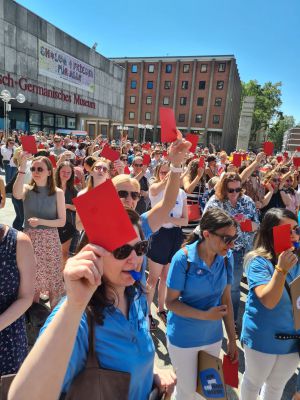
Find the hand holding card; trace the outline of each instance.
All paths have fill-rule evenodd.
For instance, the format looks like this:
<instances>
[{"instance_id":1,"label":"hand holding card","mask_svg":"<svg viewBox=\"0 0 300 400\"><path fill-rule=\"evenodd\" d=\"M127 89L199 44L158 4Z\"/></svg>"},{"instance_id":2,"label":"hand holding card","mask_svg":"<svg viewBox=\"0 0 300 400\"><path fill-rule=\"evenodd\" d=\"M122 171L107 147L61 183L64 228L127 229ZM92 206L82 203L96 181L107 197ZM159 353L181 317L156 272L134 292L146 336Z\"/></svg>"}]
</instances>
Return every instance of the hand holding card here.
<instances>
[{"instance_id":1,"label":"hand holding card","mask_svg":"<svg viewBox=\"0 0 300 400\"><path fill-rule=\"evenodd\" d=\"M292 248L291 235L290 230L291 232L291 225L289 224L284 224L286 225L281 225L273 227L273 232L274 250L276 254L280 254L284 251Z\"/></svg>"},{"instance_id":2,"label":"hand holding card","mask_svg":"<svg viewBox=\"0 0 300 400\"><path fill-rule=\"evenodd\" d=\"M24 152L27 152L33 155L37 153L37 148L35 138L34 136L21 136L21 141L22 147Z\"/></svg>"},{"instance_id":3,"label":"hand holding card","mask_svg":"<svg viewBox=\"0 0 300 400\"><path fill-rule=\"evenodd\" d=\"M159 111L160 115L161 131L161 142L164 143L173 142L177 140L177 133L175 117L173 109L169 108L161 107Z\"/></svg>"},{"instance_id":4,"label":"hand holding card","mask_svg":"<svg viewBox=\"0 0 300 400\"><path fill-rule=\"evenodd\" d=\"M232 387L238 388L238 382L239 384L238 377L238 366L239 366L238 362L233 363L228 355L224 355L223 362L223 371L225 384L226 384Z\"/></svg>"}]
</instances>

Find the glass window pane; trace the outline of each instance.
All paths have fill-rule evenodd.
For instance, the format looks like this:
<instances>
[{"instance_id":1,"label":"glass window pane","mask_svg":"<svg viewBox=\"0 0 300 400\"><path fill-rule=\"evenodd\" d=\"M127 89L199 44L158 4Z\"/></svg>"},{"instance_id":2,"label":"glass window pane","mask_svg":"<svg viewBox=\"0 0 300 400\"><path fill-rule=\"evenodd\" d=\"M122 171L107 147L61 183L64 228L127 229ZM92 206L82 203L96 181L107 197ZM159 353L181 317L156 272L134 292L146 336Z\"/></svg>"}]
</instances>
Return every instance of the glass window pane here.
<instances>
[{"instance_id":1,"label":"glass window pane","mask_svg":"<svg viewBox=\"0 0 300 400\"><path fill-rule=\"evenodd\" d=\"M41 122L41 112L35 111L30 111L29 116L29 121L31 125L31 123L36 124L40 124Z\"/></svg>"},{"instance_id":2,"label":"glass window pane","mask_svg":"<svg viewBox=\"0 0 300 400\"><path fill-rule=\"evenodd\" d=\"M65 128L66 121L66 117L65 116L57 115L55 117L56 123L56 127L61 128Z\"/></svg>"},{"instance_id":3,"label":"glass window pane","mask_svg":"<svg viewBox=\"0 0 300 400\"><path fill-rule=\"evenodd\" d=\"M54 126L54 115L52 114L43 113L43 125L52 126Z\"/></svg>"},{"instance_id":4,"label":"glass window pane","mask_svg":"<svg viewBox=\"0 0 300 400\"><path fill-rule=\"evenodd\" d=\"M76 118L70 117L68 117L67 120L67 128L70 129L75 129L76 127Z\"/></svg>"}]
</instances>

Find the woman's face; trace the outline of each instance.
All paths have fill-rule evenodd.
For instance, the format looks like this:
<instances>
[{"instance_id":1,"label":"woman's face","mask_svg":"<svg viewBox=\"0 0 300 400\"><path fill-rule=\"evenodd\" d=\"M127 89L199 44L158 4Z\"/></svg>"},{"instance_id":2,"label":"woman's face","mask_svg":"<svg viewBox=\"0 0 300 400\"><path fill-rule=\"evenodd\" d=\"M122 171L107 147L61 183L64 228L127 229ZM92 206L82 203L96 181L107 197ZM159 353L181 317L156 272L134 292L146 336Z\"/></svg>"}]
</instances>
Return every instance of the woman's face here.
<instances>
[{"instance_id":1,"label":"woman's face","mask_svg":"<svg viewBox=\"0 0 300 400\"><path fill-rule=\"evenodd\" d=\"M60 176L60 180L63 181L67 181L71 178L72 172L72 171L71 167L67 166L63 166L60 170L59 174Z\"/></svg>"},{"instance_id":2,"label":"woman's face","mask_svg":"<svg viewBox=\"0 0 300 400\"><path fill-rule=\"evenodd\" d=\"M271 184L274 189L278 189L278 188L280 184L280 179L279 175L273 175L270 181Z\"/></svg>"},{"instance_id":3,"label":"woman's face","mask_svg":"<svg viewBox=\"0 0 300 400\"><path fill-rule=\"evenodd\" d=\"M98 161L98 163L97 161L93 167L93 169L91 172L91 176L93 177L94 181L94 186L97 186L103 183L108 179L109 179L109 165L102 161Z\"/></svg>"},{"instance_id":4,"label":"woman's face","mask_svg":"<svg viewBox=\"0 0 300 400\"><path fill-rule=\"evenodd\" d=\"M295 220L287 218L282 218L279 225L285 225L289 224L291 227L291 232L290 230L291 235L291 239L292 243L295 242L299 242L300 235L297 232L299 228L299 226L297 222Z\"/></svg>"},{"instance_id":5,"label":"woman's face","mask_svg":"<svg viewBox=\"0 0 300 400\"><path fill-rule=\"evenodd\" d=\"M117 287L125 287L133 285L134 280L129 272L133 270L139 272L141 268L143 260L143 255L139 256L137 255L135 250L132 249L130 253L127 258L120 260L114 257L113 253L109 253L105 256L103 256L103 276L112 286ZM141 241L140 235L137 227L135 225L134 228L137 234L137 238L127 243L132 246Z\"/></svg>"},{"instance_id":6,"label":"woman's face","mask_svg":"<svg viewBox=\"0 0 300 400\"><path fill-rule=\"evenodd\" d=\"M237 232L236 228L232 225L232 226L221 228L213 232L208 232L208 236L204 239L208 242L210 247L213 252L219 255L224 256L227 254L228 250L233 248L234 246L234 241L235 241L237 237L236 236Z\"/></svg>"},{"instance_id":7,"label":"woman's face","mask_svg":"<svg viewBox=\"0 0 300 400\"><path fill-rule=\"evenodd\" d=\"M124 207L129 208L134 210L136 208L139 198L140 192L134 184L130 182L123 182L125 183L120 183L115 186L118 193L121 201Z\"/></svg>"},{"instance_id":8,"label":"woman's face","mask_svg":"<svg viewBox=\"0 0 300 400\"><path fill-rule=\"evenodd\" d=\"M160 181L161 181L165 178L168 173L169 173L170 169L168 165L162 165L160 168L158 176Z\"/></svg>"},{"instance_id":9,"label":"woman's face","mask_svg":"<svg viewBox=\"0 0 300 400\"><path fill-rule=\"evenodd\" d=\"M241 190L242 190L240 181L232 181L227 183L226 193L227 197L230 202L235 203L240 195Z\"/></svg>"},{"instance_id":10,"label":"woman's face","mask_svg":"<svg viewBox=\"0 0 300 400\"><path fill-rule=\"evenodd\" d=\"M284 187L287 188L291 188L293 183L293 179L291 177L287 179L286 180L284 184Z\"/></svg>"},{"instance_id":11,"label":"woman's face","mask_svg":"<svg viewBox=\"0 0 300 400\"><path fill-rule=\"evenodd\" d=\"M43 185L47 182L48 176L52 175L51 174L51 171L49 171L46 164L42 161L33 161L30 169L32 174L32 177L36 184L39 185Z\"/></svg>"}]
</instances>

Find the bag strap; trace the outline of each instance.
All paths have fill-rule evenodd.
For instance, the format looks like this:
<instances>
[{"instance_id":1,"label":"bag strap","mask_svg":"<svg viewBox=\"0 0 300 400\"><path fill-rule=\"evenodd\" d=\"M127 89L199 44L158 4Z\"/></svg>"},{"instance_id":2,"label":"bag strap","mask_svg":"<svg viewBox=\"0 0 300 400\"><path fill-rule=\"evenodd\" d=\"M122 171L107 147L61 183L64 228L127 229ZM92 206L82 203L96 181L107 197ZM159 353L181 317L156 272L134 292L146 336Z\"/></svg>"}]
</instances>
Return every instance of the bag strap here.
<instances>
[{"instance_id":1,"label":"bag strap","mask_svg":"<svg viewBox=\"0 0 300 400\"><path fill-rule=\"evenodd\" d=\"M95 353L95 340L94 325L94 321L92 316L90 312L87 312L88 327L89 337L89 343L87 360L86 364L86 368L99 368L99 363Z\"/></svg>"}]
</instances>

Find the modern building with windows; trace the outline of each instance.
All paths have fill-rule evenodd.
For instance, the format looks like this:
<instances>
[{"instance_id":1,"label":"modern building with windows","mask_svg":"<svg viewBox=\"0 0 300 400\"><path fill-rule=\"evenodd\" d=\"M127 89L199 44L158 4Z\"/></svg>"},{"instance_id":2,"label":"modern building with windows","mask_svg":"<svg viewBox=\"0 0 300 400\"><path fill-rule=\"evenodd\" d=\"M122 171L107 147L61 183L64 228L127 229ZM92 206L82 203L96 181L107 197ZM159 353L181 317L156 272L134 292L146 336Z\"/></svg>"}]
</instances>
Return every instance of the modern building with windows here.
<instances>
[{"instance_id":1,"label":"modern building with windows","mask_svg":"<svg viewBox=\"0 0 300 400\"><path fill-rule=\"evenodd\" d=\"M231 150L235 147L238 130L240 109L241 83L235 58L232 54L225 56L156 57L138 58L111 58L114 62L121 65L126 70L124 114L122 124L128 127L129 139L159 141L160 133L159 107L170 107L174 109L177 126L184 132L193 132L199 134L199 142L205 145L212 142L218 148Z\"/></svg>"},{"instance_id":2,"label":"modern building with windows","mask_svg":"<svg viewBox=\"0 0 300 400\"><path fill-rule=\"evenodd\" d=\"M12 0L0 0L0 92L4 89L8 89L14 99L19 92L23 94L27 100L22 105L13 99L10 103L12 110L8 113L10 129L21 129L25 131L34 132L42 130L46 132L54 132L59 129L77 129L86 130L92 136L99 134L106 136L112 136L114 127L120 125L123 118L125 71L122 67L106 58L82 43ZM0 99L0 129L3 129L4 106Z\"/></svg>"}]
</instances>

